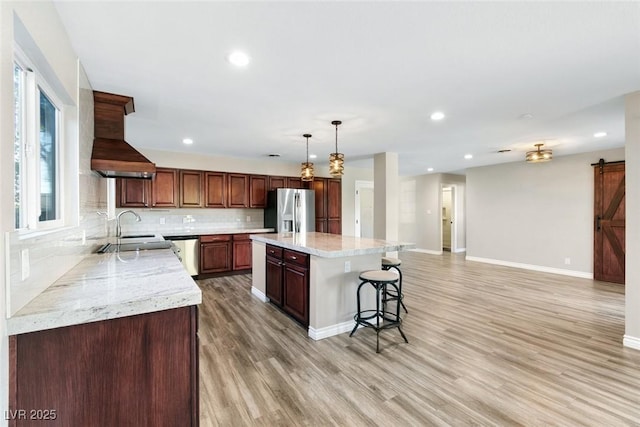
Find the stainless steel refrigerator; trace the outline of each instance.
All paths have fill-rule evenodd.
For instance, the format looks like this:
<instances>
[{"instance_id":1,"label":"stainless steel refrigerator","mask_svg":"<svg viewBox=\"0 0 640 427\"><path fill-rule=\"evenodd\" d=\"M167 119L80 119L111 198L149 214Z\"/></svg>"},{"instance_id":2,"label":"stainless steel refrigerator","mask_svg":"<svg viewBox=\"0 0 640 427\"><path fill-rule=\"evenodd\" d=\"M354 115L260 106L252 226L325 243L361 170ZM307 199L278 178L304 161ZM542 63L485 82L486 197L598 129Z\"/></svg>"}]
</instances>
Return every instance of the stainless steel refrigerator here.
<instances>
[{"instance_id":1,"label":"stainless steel refrigerator","mask_svg":"<svg viewBox=\"0 0 640 427\"><path fill-rule=\"evenodd\" d=\"M279 233L293 232L298 233L315 232L315 191L302 189L278 189L267 192L267 207L264 211L264 226L267 228L273 228Z\"/></svg>"}]
</instances>

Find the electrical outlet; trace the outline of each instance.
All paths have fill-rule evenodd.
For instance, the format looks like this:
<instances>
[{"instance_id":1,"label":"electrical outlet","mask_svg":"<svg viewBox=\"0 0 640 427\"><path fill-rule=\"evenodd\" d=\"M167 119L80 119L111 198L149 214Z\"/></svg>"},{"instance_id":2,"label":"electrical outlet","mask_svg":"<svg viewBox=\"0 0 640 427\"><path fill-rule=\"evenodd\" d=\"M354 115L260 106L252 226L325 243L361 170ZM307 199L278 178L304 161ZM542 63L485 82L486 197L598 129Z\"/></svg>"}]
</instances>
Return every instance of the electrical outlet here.
<instances>
[{"instance_id":1,"label":"electrical outlet","mask_svg":"<svg viewBox=\"0 0 640 427\"><path fill-rule=\"evenodd\" d=\"M26 280L30 275L30 271L29 250L27 249L22 249L21 252L21 280Z\"/></svg>"},{"instance_id":2,"label":"electrical outlet","mask_svg":"<svg viewBox=\"0 0 640 427\"><path fill-rule=\"evenodd\" d=\"M351 271L351 262L349 261L345 261L344 266L344 272L347 273Z\"/></svg>"},{"instance_id":3,"label":"electrical outlet","mask_svg":"<svg viewBox=\"0 0 640 427\"><path fill-rule=\"evenodd\" d=\"M159 220L160 225L164 225L166 222L164 217L161 217Z\"/></svg>"},{"instance_id":4,"label":"electrical outlet","mask_svg":"<svg viewBox=\"0 0 640 427\"><path fill-rule=\"evenodd\" d=\"M564 261L565 265L570 265L571 263L571 259L568 257L566 257Z\"/></svg>"}]
</instances>

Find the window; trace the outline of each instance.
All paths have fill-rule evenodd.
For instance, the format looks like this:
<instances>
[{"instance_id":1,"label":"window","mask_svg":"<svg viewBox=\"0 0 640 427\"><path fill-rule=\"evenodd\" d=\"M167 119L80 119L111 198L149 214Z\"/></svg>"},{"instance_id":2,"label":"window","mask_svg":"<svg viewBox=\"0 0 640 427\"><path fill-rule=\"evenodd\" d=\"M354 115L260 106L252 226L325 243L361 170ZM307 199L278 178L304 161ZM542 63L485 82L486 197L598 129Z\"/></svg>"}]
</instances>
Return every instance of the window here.
<instances>
[{"instance_id":1,"label":"window","mask_svg":"<svg viewBox=\"0 0 640 427\"><path fill-rule=\"evenodd\" d=\"M39 73L31 67L28 59L17 49L14 65L14 196L15 226L17 230L36 230L62 226L61 203L61 171L62 111L60 102Z\"/></svg>"}]
</instances>

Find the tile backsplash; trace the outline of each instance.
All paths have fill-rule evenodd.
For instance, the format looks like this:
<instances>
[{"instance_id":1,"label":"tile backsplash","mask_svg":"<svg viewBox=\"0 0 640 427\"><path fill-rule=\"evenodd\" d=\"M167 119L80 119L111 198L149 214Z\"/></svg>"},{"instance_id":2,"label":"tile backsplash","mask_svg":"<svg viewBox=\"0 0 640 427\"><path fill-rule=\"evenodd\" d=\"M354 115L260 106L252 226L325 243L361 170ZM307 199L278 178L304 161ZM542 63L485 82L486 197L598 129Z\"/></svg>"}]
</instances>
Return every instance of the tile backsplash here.
<instances>
[{"instance_id":1,"label":"tile backsplash","mask_svg":"<svg viewBox=\"0 0 640 427\"><path fill-rule=\"evenodd\" d=\"M229 208L223 209L131 209L141 217L141 221L137 222L135 216L128 214L122 215L120 222L123 235L145 233L150 232L164 234L211 232L219 231L264 228L263 209L236 209ZM111 236L115 235L116 221L111 219L109 227ZM127 209L117 209L116 213L122 212Z\"/></svg>"}]
</instances>

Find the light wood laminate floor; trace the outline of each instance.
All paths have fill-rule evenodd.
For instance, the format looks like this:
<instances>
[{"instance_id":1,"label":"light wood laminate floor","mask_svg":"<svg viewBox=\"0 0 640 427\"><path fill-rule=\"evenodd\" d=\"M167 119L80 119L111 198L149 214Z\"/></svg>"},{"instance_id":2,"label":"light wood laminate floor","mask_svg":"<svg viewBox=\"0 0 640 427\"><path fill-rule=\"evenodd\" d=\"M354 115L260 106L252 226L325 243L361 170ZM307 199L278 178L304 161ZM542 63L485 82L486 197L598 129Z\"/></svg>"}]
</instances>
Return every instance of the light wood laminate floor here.
<instances>
[{"instance_id":1,"label":"light wood laminate floor","mask_svg":"<svg viewBox=\"0 0 640 427\"><path fill-rule=\"evenodd\" d=\"M348 333L319 341L310 340L302 328L270 304L264 304L250 294L251 275L233 276L199 281L204 296L200 311L200 409L202 426L277 425L329 425L352 426L450 425L607 426L640 425L640 352L621 346L624 329L624 288L619 285L465 261L463 255L445 254L441 256L402 252L405 301L410 313L404 316L403 329L410 342L406 345L395 328L381 333L381 354L375 354L375 332L361 329L351 339Z\"/></svg>"}]
</instances>

